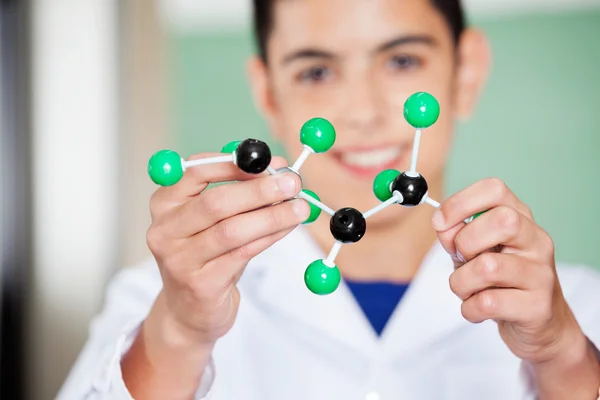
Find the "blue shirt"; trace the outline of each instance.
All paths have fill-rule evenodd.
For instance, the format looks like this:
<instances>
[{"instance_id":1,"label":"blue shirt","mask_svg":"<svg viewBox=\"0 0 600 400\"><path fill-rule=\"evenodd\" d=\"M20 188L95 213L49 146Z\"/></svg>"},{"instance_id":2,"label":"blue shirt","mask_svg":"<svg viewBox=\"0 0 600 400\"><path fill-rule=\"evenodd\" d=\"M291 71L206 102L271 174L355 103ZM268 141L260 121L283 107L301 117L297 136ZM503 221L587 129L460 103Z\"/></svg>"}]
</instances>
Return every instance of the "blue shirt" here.
<instances>
[{"instance_id":1,"label":"blue shirt","mask_svg":"<svg viewBox=\"0 0 600 400\"><path fill-rule=\"evenodd\" d=\"M345 279L347 285L367 318L371 324L377 335L381 334L390 317L410 285L407 283L371 282L353 281Z\"/></svg>"}]
</instances>

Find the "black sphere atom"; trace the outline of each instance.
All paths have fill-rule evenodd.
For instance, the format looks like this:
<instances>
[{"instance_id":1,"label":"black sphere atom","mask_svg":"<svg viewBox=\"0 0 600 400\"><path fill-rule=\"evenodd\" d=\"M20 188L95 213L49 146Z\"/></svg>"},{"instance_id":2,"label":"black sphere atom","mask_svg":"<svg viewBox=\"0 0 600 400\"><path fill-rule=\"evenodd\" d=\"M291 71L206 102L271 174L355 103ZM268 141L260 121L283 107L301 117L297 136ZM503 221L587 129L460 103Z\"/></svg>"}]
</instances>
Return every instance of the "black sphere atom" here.
<instances>
[{"instance_id":1,"label":"black sphere atom","mask_svg":"<svg viewBox=\"0 0 600 400\"><path fill-rule=\"evenodd\" d=\"M236 160L236 165L244 172L252 174L258 174L263 172L270 164L272 156L269 146L265 143L256 139L246 139L239 144L235 152Z\"/></svg>"},{"instance_id":2,"label":"black sphere atom","mask_svg":"<svg viewBox=\"0 0 600 400\"><path fill-rule=\"evenodd\" d=\"M428 185L425 179L420 174L416 177L410 176L405 173L402 173L396 177L391 186L392 192L397 191L402 195L403 201L399 204L410 207L416 206L420 204L424 197L428 192Z\"/></svg>"},{"instance_id":3,"label":"black sphere atom","mask_svg":"<svg viewBox=\"0 0 600 400\"><path fill-rule=\"evenodd\" d=\"M357 210L353 208L343 208L334 213L330 221L330 231L336 240L343 243L354 243L359 241L364 235L366 231L366 221L363 215Z\"/></svg>"}]
</instances>

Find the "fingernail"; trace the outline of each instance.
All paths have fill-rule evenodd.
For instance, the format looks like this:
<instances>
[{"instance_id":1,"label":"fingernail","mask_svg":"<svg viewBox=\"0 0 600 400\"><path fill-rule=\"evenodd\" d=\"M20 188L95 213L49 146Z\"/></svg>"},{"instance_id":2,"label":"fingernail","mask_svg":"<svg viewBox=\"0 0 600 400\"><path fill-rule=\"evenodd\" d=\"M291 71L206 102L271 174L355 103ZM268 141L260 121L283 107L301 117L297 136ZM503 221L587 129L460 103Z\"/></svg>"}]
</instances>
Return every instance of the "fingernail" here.
<instances>
[{"instance_id":1,"label":"fingernail","mask_svg":"<svg viewBox=\"0 0 600 400\"><path fill-rule=\"evenodd\" d=\"M441 230L444 226L445 222L444 217L440 209L436 210L432 218L432 223L435 229L437 230Z\"/></svg>"},{"instance_id":2,"label":"fingernail","mask_svg":"<svg viewBox=\"0 0 600 400\"><path fill-rule=\"evenodd\" d=\"M308 218L309 214L309 207L306 203L305 201L294 200L293 203L292 207L293 211L297 217L303 221L304 221Z\"/></svg>"},{"instance_id":3,"label":"fingernail","mask_svg":"<svg viewBox=\"0 0 600 400\"><path fill-rule=\"evenodd\" d=\"M458 260L459 261L465 263L466 261L465 257L460 253L461 252L457 250L456 253L456 257Z\"/></svg>"},{"instance_id":4,"label":"fingernail","mask_svg":"<svg viewBox=\"0 0 600 400\"><path fill-rule=\"evenodd\" d=\"M292 175L286 174L282 174L282 175L278 177L278 185L281 191L285 194L291 195L295 193L296 189L296 184L295 180Z\"/></svg>"}]
</instances>

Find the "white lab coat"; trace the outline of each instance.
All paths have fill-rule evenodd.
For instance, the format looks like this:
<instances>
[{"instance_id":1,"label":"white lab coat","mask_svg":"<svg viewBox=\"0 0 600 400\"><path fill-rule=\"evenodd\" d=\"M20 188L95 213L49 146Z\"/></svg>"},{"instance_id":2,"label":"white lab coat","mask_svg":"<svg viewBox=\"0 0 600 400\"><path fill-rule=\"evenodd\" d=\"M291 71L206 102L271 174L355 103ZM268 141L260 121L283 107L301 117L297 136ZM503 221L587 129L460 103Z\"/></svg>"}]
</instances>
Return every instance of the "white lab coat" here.
<instances>
[{"instance_id":1,"label":"white lab coat","mask_svg":"<svg viewBox=\"0 0 600 400\"><path fill-rule=\"evenodd\" d=\"M529 384L526 371L501 340L494 322L471 324L461 316L459 299L449 290L448 278L453 270L452 261L438 243L429 252L413 282L380 337L376 335L346 286L342 283L334 294L322 297L311 294L304 285L303 274L308 263L325 257L302 226L254 259L248 266L240 283L241 303L235 326L217 343L212 361L197 392L196 399L231 400L445 400L494 400L535 399L535 389ZM110 284L104 309L93 322L88 342L59 394L58 399L132 399L122 381L119 361L131 342L161 287L161 280L154 260L139 266L121 271ZM560 265L559 274L565 294L586 334L593 343L600 344L600 274L585 267Z\"/></svg>"}]
</instances>

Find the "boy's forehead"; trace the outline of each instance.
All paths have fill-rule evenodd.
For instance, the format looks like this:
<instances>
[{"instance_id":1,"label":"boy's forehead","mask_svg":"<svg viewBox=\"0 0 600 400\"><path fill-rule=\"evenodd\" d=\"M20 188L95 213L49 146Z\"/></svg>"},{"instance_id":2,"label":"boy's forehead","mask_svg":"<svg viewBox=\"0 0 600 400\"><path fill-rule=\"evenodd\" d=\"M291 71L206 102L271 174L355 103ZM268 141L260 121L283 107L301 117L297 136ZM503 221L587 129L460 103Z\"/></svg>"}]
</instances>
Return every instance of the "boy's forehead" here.
<instances>
[{"instance_id":1,"label":"boy's forehead","mask_svg":"<svg viewBox=\"0 0 600 400\"><path fill-rule=\"evenodd\" d=\"M429 0L279 0L274 3L273 18L273 27L270 37L270 46L274 51L307 45L333 48L378 46L381 42L400 35L430 35L438 41L451 40L443 18Z\"/></svg>"}]
</instances>

